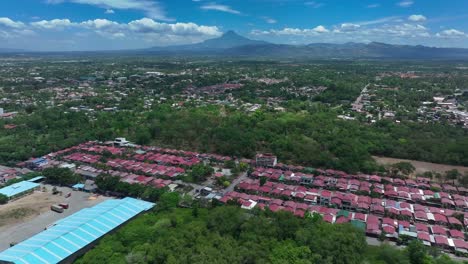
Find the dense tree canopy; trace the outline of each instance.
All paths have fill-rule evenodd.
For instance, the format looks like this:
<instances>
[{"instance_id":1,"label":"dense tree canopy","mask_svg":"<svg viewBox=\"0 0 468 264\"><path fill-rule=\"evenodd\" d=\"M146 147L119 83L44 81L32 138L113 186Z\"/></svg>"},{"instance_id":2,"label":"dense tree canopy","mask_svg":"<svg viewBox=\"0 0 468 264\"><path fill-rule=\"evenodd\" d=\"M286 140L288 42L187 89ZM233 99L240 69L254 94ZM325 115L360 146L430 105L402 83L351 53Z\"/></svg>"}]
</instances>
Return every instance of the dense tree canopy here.
<instances>
[{"instance_id":1,"label":"dense tree canopy","mask_svg":"<svg viewBox=\"0 0 468 264\"><path fill-rule=\"evenodd\" d=\"M0 130L0 161L12 163L75 145L86 140L108 140L118 136L124 136L135 142L242 157L252 157L257 152L272 152L278 155L281 161L311 166L335 168L352 172L361 171L366 172L379 170L370 155L377 155L459 165L468 165L468 131L454 127L435 124L422 124L407 122L397 124L384 120L380 121L373 125L360 124L359 122L338 120L336 111L319 105L311 106L302 104L294 111L280 113L270 112L262 110L249 114L232 109L225 109L221 111L219 107L211 106L195 108L173 109L166 105L161 105L148 112L140 113L131 111L115 113L101 113L93 120L81 113L71 113L65 114L53 109L34 112L32 115L18 118L18 124L27 123L26 127L19 127L14 131Z\"/></svg>"},{"instance_id":2,"label":"dense tree canopy","mask_svg":"<svg viewBox=\"0 0 468 264\"><path fill-rule=\"evenodd\" d=\"M368 247L363 232L348 224L340 225L332 225L324 222L318 217L304 219L293 217L291 213L281 212L277 213L257 211L250 212L234 207L225 206L212 209L191 209L161 210L141 216L124 227L115 234L106 236L99 245L77 261L78 264L123 263L223 263L229 264L240 263L251 263L350 264L372 263L387 264L413 264L426 263L431 264L456 263L444 257L433 258L428 254L427 249L418 242L414 242L405 250L400 250L390 246Z\"/></svg>"},{"instance_id":3,"label":"dense tree canopy","mask_svg":"<svg viewBox=\"0 0 468 264\"><path fill-rule=\"evenodd\" d=\"M70 169L66 168L62 168L50 167L52 168L47 168L42 171L43 175L46 179L47 182L51 184L64 185L71 185L76 183L80 181L81 179L82 178L75 174Z\"/></svg>"}]
</instances>

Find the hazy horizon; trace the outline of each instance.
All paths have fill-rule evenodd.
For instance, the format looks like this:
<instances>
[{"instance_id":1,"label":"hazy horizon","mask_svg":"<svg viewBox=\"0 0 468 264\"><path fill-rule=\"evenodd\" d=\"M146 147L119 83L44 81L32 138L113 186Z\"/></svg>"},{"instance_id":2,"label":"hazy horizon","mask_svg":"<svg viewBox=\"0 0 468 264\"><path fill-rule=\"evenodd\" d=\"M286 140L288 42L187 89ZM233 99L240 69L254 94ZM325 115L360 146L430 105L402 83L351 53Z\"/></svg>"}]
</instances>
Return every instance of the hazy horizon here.
<instances>
[{"instance_id":1,"label":"hazy horizon","mask_svg":"<svg viewBox=\"0 0 468 264\"><path fill-rule=\"evenodd\" d=\"M221 36L225 31L232 30L250 39L262 40L277 44L343 43L352 42L362 43L379 42L392 44L468 48L468 14L462 10L468 10L468 1L455 0L443 5L434 0L413 0L355 1L346 3L336 0L310 1L296 0L252 0L242 1L224 0L216 1L194 0L155 1L149 0L25 0L21 1L5 0L0 3L0 48L19 49L35 51L89 51L138 49L159 46L170 46L196 43Z\"/></svg>"}]
</instances>

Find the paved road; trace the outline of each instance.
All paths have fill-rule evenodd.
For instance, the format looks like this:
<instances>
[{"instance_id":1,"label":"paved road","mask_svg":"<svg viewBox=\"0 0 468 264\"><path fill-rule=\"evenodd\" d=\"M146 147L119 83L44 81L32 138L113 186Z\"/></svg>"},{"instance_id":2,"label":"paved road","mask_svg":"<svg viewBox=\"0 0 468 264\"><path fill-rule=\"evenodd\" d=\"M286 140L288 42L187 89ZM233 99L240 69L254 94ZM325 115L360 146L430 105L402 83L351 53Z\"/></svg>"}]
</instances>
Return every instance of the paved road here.
<instances>
[{"instance_id":1,"label":"paved road","mask_svg":"<svg viewBox=\"0 0 468 264\"><path fill-rule=\"evenodd\" d=\"M229 186L222 191L222 193L223 195L234 190L235 186L236 186L242 181L246 179L247 179L247 172L244 172L243 174L239 176L231 182L230 186Z\"/></svg>"},{"instance_id":2,"label":"paved road","mask_svg":"<svg viewBox=\"0 0 468 264\"><path fill-rule=\"evenodd\" d=\"M363 93L367 92L367 89L370 84L370 83L366 85L363 89L360 94L355 101L353 105L361 105L362 97L363 97Z\"/></svg>"}]
</instances>

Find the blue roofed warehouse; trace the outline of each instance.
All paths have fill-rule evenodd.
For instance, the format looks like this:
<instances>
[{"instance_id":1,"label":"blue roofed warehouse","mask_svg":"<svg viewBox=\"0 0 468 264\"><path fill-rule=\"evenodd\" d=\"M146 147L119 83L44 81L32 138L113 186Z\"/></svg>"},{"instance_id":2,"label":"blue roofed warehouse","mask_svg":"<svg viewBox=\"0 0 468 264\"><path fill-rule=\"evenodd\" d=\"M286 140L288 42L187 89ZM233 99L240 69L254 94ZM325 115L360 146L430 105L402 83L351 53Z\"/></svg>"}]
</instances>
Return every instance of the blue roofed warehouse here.
<instances>
[{"instance_id":1,"label":"blue roofed warehouse","mask_svg":"<svg viewBox=\"0 0 468 264\"><path fill-rule=\"evenodd\" d=\"M93 207L84 209L72 215L58 221L46 230L0 253L0 263L33 264L71 263L74 259L83 254L93 246L102 237L138 215L152 208L155 204L128 197L123 199L114 199L105 201Z\"/></svg>"},{"instance_id":2,"label":"blue roofed warehouse","mask_svg":"<svg viewBox=\"0 0 468 264\"><path fill-rule=\"evenodd\" d=\"M11 200L16 199L31 193L35 191L33 190L39 189L40 185L36 183L28 181L22 181L0 189L0 194L7 196L9 200Z\"/></svg>"}]
</instances>

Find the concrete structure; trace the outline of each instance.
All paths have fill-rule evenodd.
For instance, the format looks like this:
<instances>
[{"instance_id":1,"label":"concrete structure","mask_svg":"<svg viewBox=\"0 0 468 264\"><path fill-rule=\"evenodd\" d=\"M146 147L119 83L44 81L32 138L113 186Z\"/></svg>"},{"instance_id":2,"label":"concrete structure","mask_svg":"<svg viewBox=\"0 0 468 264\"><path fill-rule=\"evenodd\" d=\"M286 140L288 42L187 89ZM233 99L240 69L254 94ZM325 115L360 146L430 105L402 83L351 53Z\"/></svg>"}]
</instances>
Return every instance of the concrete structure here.
<instances>
[{"instance_id":1,"label":"concrete structure","mask_svg":"<svg viewBox=\"0 0 468 264\"><path fill-rule=\"evenodd\" d=\"M0 263L16 264L57 263L72 263L74 259L83 254L88 250L102 237L130 220L139 214L152 208L155 204L128 197L120 200L114 199L103 202L91 208L84 209L70 216L60 220L42 232L0 253Z\"/></svg>"},{"instance_id":2,"label":"concrete structure","mask_svg":"<svg viewBox=\"0 0 468 264\"><path fill-rule=\"evenodd\" d=\"M0 189L0 194L7 196L9 200L11 200L16 199L31 193L35 190L39 188L40 185L36 183L28 181L22 181L6 187Z\"/></svg>"},{"instance_id":3,"label":"concrete structure","mask_svg":"<svg viewBox=\"0 0 468 264\"><path fill-rule=\"evenodd\" d=\"M272 167L276 166L277 162L277 157L272 154L257 154L256 157L256 166L265 167Z\"/></svg>"}]
</instances>

